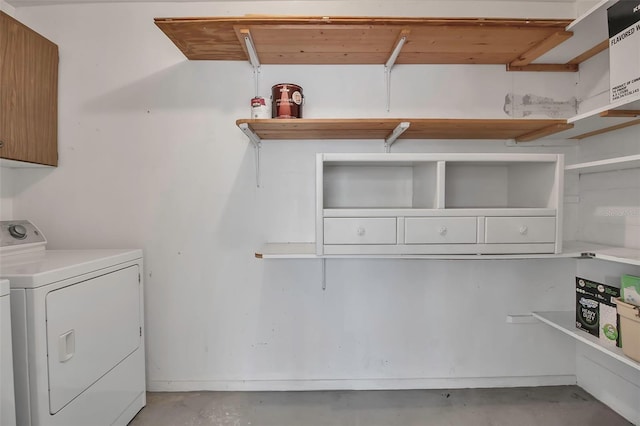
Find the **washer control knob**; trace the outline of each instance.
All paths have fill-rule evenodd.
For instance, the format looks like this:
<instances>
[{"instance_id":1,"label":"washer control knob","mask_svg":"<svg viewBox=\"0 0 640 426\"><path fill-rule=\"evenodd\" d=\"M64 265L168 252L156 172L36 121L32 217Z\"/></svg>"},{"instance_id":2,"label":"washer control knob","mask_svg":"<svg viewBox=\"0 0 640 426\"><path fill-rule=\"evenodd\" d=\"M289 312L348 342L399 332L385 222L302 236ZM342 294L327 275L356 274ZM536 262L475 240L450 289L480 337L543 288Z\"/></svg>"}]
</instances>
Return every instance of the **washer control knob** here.
<instances>
[{"instance_id":1,"label":"washer control knob","mask_svg":"<svg viewBox=\"0 0 640 426\"><path fill-rule=\"evenodd\" d=\"M8 228L9 234L13 237L17 239L25 239L27 236L27 229L22 225L16 224L18 225L10 225Z\"/></svg>"}]
</instances>

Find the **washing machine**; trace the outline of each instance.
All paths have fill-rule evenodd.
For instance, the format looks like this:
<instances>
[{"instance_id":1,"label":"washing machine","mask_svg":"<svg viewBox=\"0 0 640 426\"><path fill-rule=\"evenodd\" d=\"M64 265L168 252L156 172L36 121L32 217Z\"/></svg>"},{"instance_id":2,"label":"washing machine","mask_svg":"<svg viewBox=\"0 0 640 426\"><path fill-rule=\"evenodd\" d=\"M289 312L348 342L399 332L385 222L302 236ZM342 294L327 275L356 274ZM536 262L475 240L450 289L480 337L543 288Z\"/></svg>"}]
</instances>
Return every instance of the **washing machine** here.
<instances>
[{"instance_id":1,"label":"washing machine","mask_svg":"<svg viewBox=\"0 0 640 426\"><path fill-rule=\"evenodd\" d=\"M14 388L12 355L11 332L10 309L10 299L9 280L0 280L0 425L5 426L16 426Z\"/></svg>"},{"instance_id":2,"label":"washing machine","mask_svg":"<svg viewBox=\"0 0 640 426\"><path fill-rule=\"evenodd\" d=\"M35 225L26 220L0 221L0 279L8 279L10 286L12 337L17 425L49 426L126 425L146 403L143 310L143 266L142 251L138 249L112 250L47 250L45 237Z\"/></svg>"}]
</instances>

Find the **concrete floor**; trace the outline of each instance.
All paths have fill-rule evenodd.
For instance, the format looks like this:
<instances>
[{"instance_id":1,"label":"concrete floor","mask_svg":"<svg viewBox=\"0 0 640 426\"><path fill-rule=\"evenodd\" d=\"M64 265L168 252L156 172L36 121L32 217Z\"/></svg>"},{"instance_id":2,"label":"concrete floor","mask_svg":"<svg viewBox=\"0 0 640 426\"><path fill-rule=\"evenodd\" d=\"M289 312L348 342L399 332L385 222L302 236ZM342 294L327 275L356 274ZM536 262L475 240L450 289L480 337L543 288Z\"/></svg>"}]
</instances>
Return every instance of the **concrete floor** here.
<instances>
[{"instance_id":1,"label":"concrete floor","mask_svg":"<svg viewBox=\"0 0 640 426\"><path fill-rule=\"evenodd\" d=\"M253 392L216 392L148 393L146 407L135 417L129 426L202 426L206 425L225 426L310 426L359 425L366 426L421 425L526 426L530 425L559 426L614 426L631 424L577 386L482 389L386 391Z\"/></svg>"}]
</instances>

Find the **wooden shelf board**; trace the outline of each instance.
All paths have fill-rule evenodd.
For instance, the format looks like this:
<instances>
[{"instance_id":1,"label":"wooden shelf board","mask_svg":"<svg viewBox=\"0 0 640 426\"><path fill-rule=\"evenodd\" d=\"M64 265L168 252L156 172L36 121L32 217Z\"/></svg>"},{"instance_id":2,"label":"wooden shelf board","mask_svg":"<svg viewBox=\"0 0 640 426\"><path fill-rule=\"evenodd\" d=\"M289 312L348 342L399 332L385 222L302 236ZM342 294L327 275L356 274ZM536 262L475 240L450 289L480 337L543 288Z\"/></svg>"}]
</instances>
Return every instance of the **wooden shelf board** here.
<instances>
[{"instance_id":1,"label":"wooden shelf board","mask_svg":"<svg viewBox=\"0 0 640 426\"><path fill-rule=\"evenodd\" d=\"M577 172L581 174L593 173L611 171L627 169L640 167L640 154L638 155L633 155L602 160L568 165L565 167L565 171L572 172Z\"/></svg>"},{"instance_id":2,"label":"wooden shelf board","mask_svg":"<svg viewBox=\"0 0 640 426\"><path fill-rule=\"evenodd\" d=\"M388 119L365 118L367 119L241 119L236 121L237 126L246 122L254 132L262 139L373 139L383 139L389 136L393 130L400 122L407 121L411 123L409 128L398 139L512 139L553 126L566 124L565 120L535 119Z\"/></svg>"},{"instance_id":3,"label":"wooden shelf board","mask_svg":"<svg viewBox=\"0 0 640 426\"><path fill-rule=\"evenodd\" d=\"M409 31L408 39L397 59L397 64L508 64L524 55L527 60L544 53L539 46L550 49L569 35L564 30L571 20L539 19L429 18L357 17L297 17L275 16L247 16L241 17L181 18L156 18L155 23L190 60L249 60L238 35L241 30L249 30L261 63L266 64L385 64L401 31Z\"/></svg>"},{"instance_id":4,"label":"wooden shelf board","mask_svg":"<svg viewBox=\"0 0 640 426\"><path fill-rule=\"evenodd\" d=\"M610 346L606 346L601 343L599 339L584 331L577 329L575 325L575 311L551 311L549 312L532 312L532 315L544 323L562 332L584 344L588 345L625 364L637 370L640 370L640 363L637 362L625 356L621 348Z\"/></svg>"}]
</instances>

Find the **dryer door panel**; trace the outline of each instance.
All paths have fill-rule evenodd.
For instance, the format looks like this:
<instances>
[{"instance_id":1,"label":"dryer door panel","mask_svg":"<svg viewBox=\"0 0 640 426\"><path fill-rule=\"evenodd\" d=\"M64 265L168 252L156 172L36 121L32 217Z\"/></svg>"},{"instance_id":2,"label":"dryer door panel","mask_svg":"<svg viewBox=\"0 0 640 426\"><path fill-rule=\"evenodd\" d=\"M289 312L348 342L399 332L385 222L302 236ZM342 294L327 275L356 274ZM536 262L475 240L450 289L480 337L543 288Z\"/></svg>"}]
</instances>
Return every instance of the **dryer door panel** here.
<instances>
[{"instance_id":1,"label":"dryer door panel","mask_svg":"<svg viewBox=\"0 0 640 426\"><path fill-rule=\"evenodd\" d=\"M140 310L138 269L136 265L52 291L46 295L48 362L50 414L54 414L85 390L140 346Z\"/></svg>"}]
</instances>

